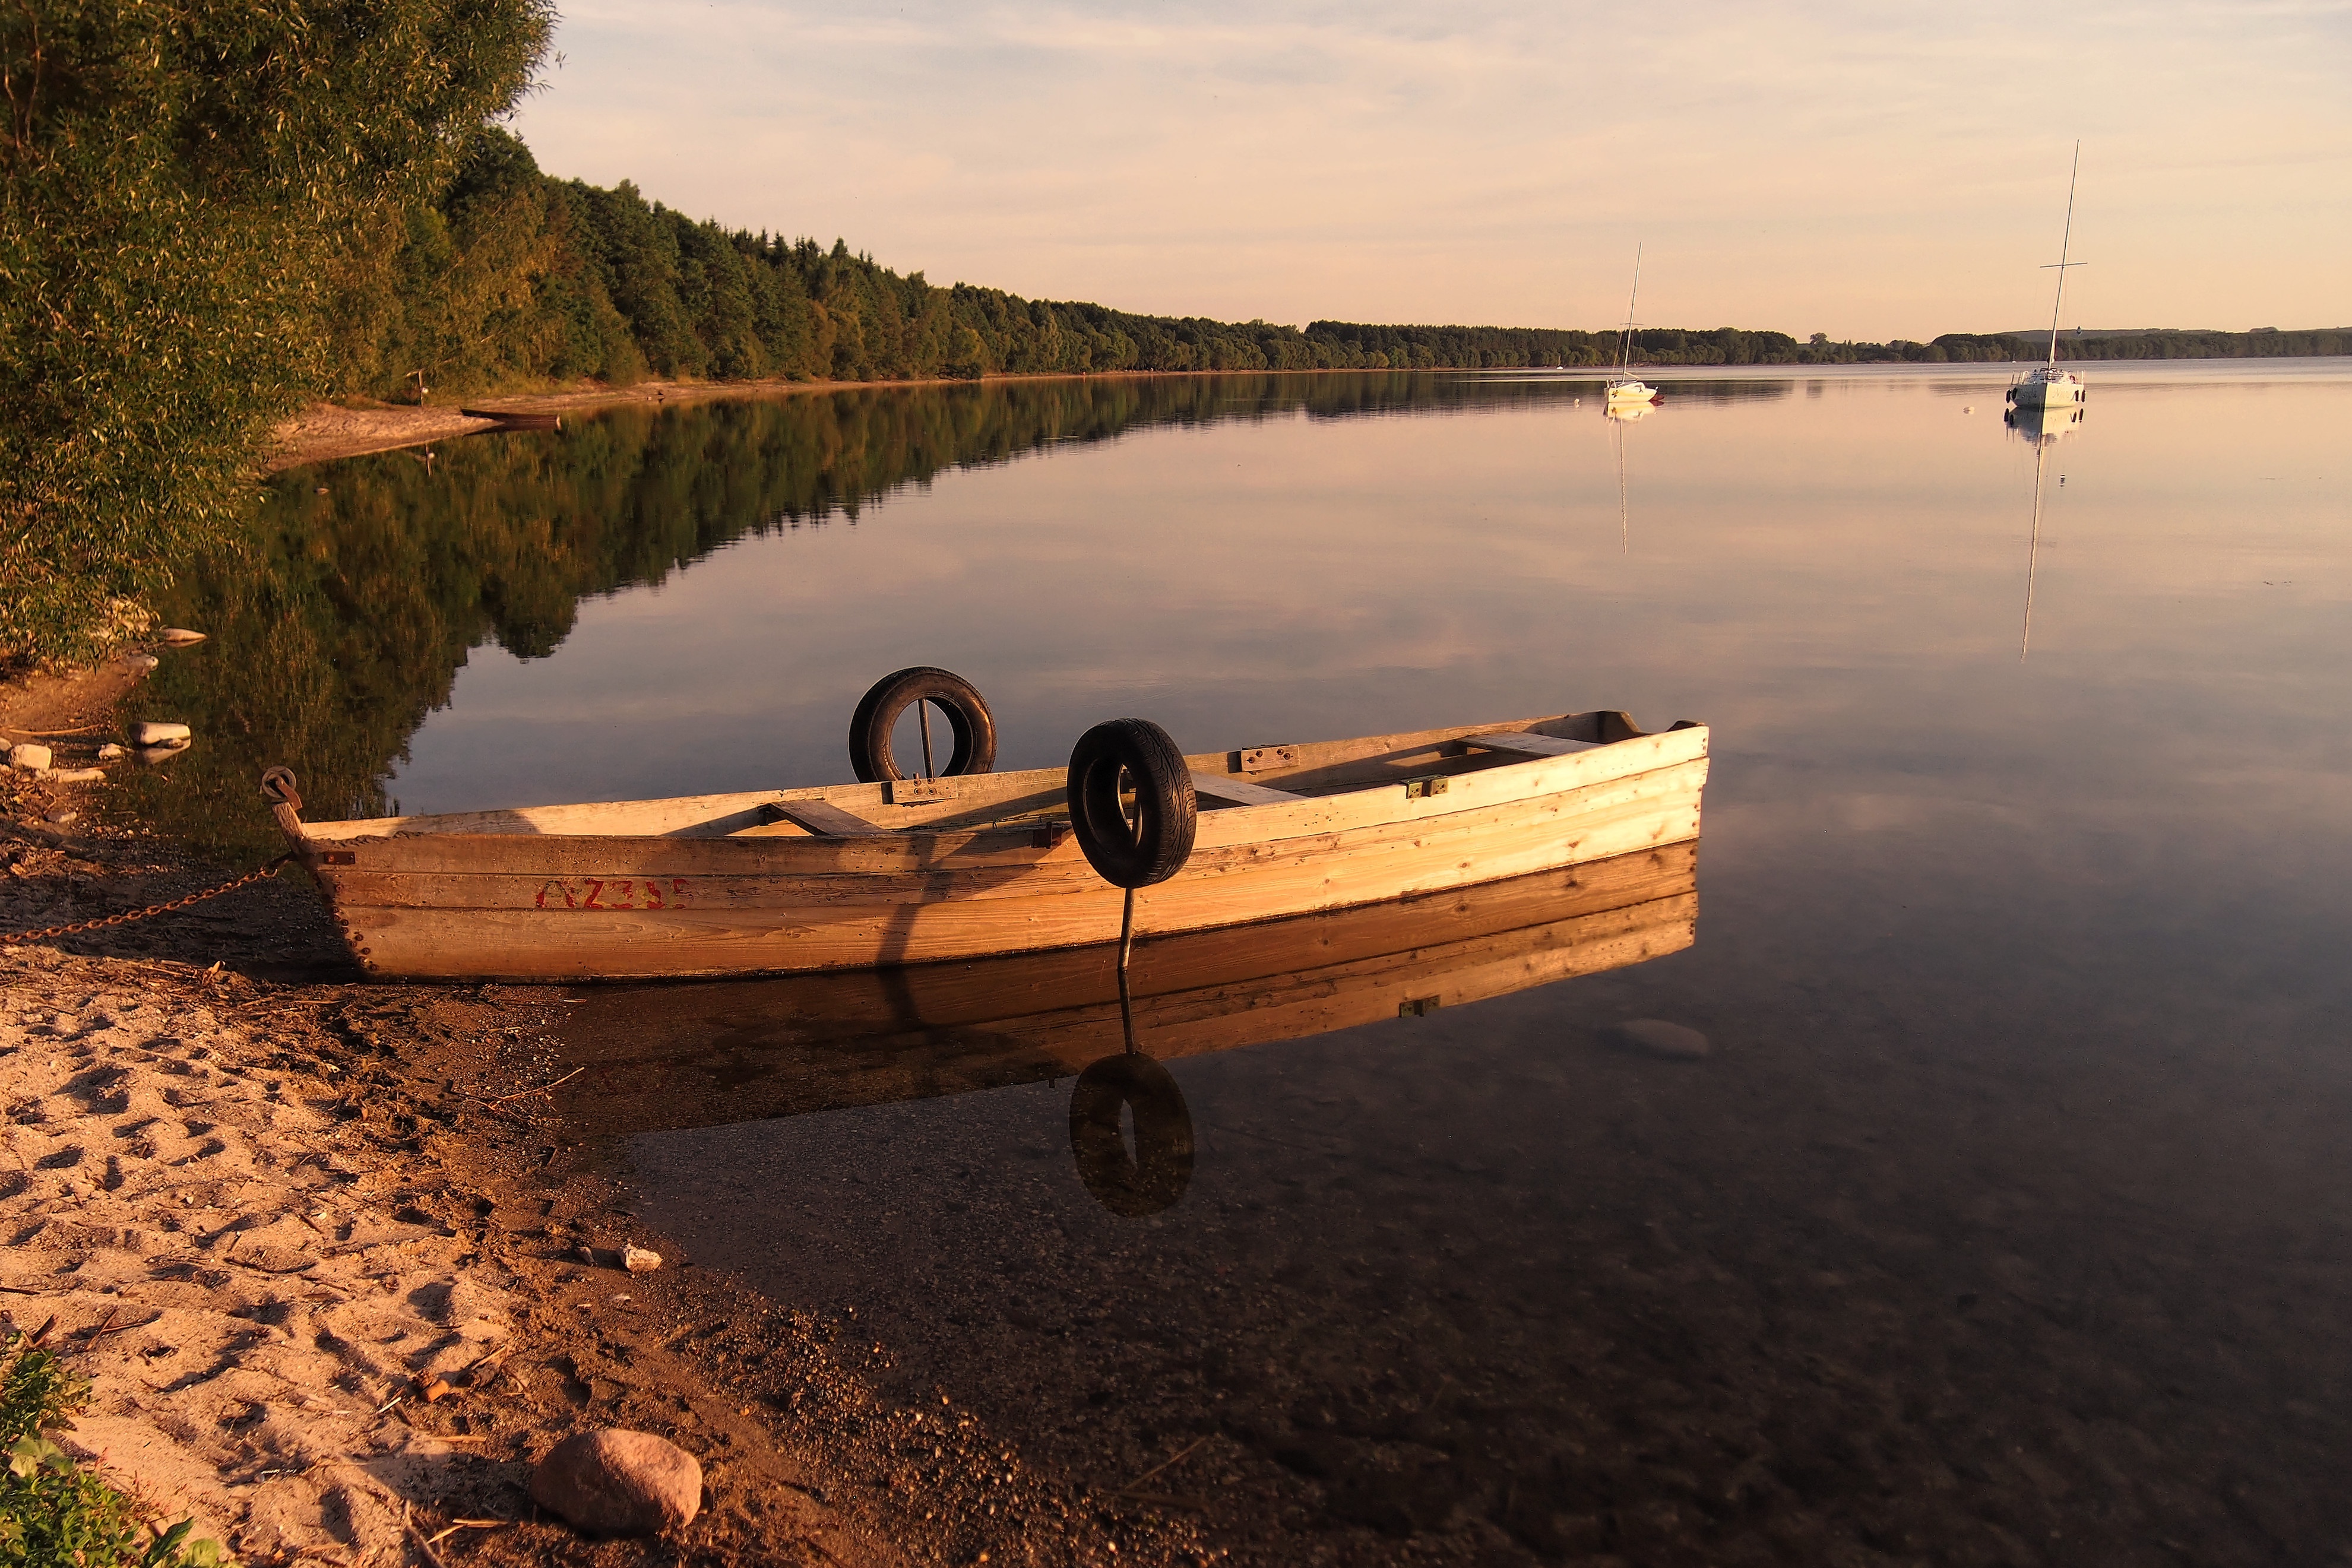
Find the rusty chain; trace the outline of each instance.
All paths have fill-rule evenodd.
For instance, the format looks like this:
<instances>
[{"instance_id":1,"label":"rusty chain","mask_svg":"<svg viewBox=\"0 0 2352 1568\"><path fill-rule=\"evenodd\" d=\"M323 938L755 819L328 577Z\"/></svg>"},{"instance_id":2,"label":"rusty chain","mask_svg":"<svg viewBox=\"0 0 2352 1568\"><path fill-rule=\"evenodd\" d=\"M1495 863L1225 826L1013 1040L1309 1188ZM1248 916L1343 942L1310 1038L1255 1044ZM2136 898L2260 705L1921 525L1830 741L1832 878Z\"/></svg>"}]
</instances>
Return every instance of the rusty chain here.
<instances>
[{"instance_id":1,"label":"rusty chain","mask_svg":"<svg viewBox=\"0 0 2352 1568\"><path fill-rule=\"evenodd\" d=\"M261 867L233 879L170 902L87 921L19 932L0 933L0 945L15 945L125 925L190 906L260 881L273 878L283 865L298 857L291 851Z\"/></svg>"}]
</instances>

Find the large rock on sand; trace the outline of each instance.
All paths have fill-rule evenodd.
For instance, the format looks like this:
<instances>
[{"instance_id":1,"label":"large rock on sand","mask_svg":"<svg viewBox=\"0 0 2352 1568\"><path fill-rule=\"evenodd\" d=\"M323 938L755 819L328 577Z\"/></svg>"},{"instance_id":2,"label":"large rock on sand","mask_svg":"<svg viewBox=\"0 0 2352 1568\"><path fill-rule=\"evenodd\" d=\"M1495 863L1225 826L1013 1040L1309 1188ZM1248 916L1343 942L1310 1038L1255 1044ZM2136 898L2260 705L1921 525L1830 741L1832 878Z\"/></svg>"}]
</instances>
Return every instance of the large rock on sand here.
<instances>
[{"instance_id":1,"label":"large rock on sand","mask_svg":"<svg viewBox=\"0 0 2352 1568\"><path fill-rule=\"evenodd\" d=\"M681 1527L695 1518L700 1504L702 1476L698 1461L674 1445L652 1434L619 1429L604 1429L573 1435L557 1445L534 1469L529 1488L533 1500L588 1531L615 1535L653 1533Z\"/></svg>"}]
</instances>

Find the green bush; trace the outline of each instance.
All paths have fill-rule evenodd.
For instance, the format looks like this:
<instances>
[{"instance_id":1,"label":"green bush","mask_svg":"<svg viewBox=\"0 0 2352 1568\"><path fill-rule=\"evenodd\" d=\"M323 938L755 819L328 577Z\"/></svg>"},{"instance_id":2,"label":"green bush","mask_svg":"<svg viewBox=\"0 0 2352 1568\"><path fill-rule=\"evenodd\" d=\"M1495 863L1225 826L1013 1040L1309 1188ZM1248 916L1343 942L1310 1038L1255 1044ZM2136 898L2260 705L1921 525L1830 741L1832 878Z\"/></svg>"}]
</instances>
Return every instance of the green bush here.
<instances>
[{"instance_id":1,"label":"green bush","mask_svg":"<svg viewBox=\"0 0 2352 1568\"><path fill-rule=\"evenodd\" d=\"M271 420L327 378L333 282L395 216L421 206L445 185L468 140L517 100L546 45L552 15L546 0L44 0L0 14L0 65L9 112L0 141L0 648L16 659L70 660L98 652L197 549L231 538L249 510L255 455Z\"/></svg>"},{"instance_id":2,"label":"green bush","mask_svg":"<svg viewBox=\"0 0 2352 1568\"><path fill-rule=\"evenodd\" d=\"M130 1500L74 1463L45 1433L87 1403L89 1385L53 1353L34 1345L22 1333L11 1333L0 1355L0 1451L7 1464L0 1478L0 1565L16 1568L209 1568L224 1560L216 1542L189 1540L194 1521L183 1521L159 1534L141 1524Z\"/></svg>"}]
</instances>

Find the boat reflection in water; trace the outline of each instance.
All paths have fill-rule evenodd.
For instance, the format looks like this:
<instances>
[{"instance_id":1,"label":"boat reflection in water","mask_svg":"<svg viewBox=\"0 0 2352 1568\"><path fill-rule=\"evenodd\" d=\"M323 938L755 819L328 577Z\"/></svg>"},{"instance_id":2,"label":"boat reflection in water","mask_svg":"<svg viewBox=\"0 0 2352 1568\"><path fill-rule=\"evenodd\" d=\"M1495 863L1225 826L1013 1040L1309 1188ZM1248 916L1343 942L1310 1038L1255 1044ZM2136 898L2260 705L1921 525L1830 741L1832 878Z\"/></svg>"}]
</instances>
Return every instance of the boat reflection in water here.
<instances>
[{"instance_id":1,"label":"boat reflection in water","mask_svg":"<svg viewBox=\"0 0 2352 1568\"><path fill-rule=\"evenodd\" d=\"M1515 879L1331 913L1139 942L1122 1006L1113 944L981 961L677 987L593 989L579 997L562 1032L567 1066L587 1069L556 1093L564 1118L583 1139L786 1117L1076 1077L1069 1108L1070 1149L1084 1186L1105 1209L1129 1218L1160 1212L1182 1197L1194 1168L1193 1126L1180 1087L1162 1061L1408 1017L1643 962L1693 945L1697 911L1696 840Z\"/></svg>"},{"instance_id":2,"label":"boat reflection in water","mask_svg":"<svg viewBox=\"0 0 2352 1568\"><path fill-rule=\"evenodd\" d=\"M2031 626L2044 508L2046 467L2051 450L2064 437L2080 430L2085 412L2079 402L2071 405L2012 406L2004 413L2004 423L2009 432L2035 447L2035 467L2024 614L2021 635L2021 663L2024 662L2030 650Z\"/></svg>"},{"instance_id":3,"label":"boat reflection in water","mask_svg":"<svg viewBox=\"0 0 2352 1568\"><path fill-rule=\"evenodd\" d=\"M2078 403L2049 406L2011 406L2004 412L2004 424L2009 431L2022 439L2045 446L2080 429L2084 420L2085 409Z\"/></svg>"}]
</instances>

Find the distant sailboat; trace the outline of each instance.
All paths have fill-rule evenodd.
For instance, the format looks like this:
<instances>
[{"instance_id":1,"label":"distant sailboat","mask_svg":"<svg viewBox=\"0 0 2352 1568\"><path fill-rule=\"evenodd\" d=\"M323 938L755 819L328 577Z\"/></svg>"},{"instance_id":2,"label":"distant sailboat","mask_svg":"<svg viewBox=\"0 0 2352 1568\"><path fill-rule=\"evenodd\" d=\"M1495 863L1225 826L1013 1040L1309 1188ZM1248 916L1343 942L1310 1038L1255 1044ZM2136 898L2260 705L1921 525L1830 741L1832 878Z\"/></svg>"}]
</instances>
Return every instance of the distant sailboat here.
<instances>
[{"instance_id":1,"label":"distant sailboat","mask_svg":"<svg viewBox=\"0 0 2352 1568\"><path fill-rule=\"evenodd\" d=\"M2008 401L2020 410L2057 410L2083 403L2086 387L2078 373L2057 367L2056 354L2066 272L2074 266L2085 265L2070 260L2071 219L2078 174L2080 142L2076 141L2060 262L2044 267L2059 271L2053 314L2048 361L2010 389Z\"/></svg>"},{"instance_id":2,"label":"distant sailboat","mask_svg":"<svg viewBox=\"0 0 2352 1568\"><path fill-rule=\"evenodd\" d=\"M1626 319L1621 336L1621 361L1617 377L1608 382L1605 388L1605 411L1614 415L1622 406L1645 405L1661 402L1663 394L1632 374L1630 361L1633 333L1635 328L1634 310L1637 299L1641 247L1637 245L1636 260Z\"/></svg>"}]
</instances>

